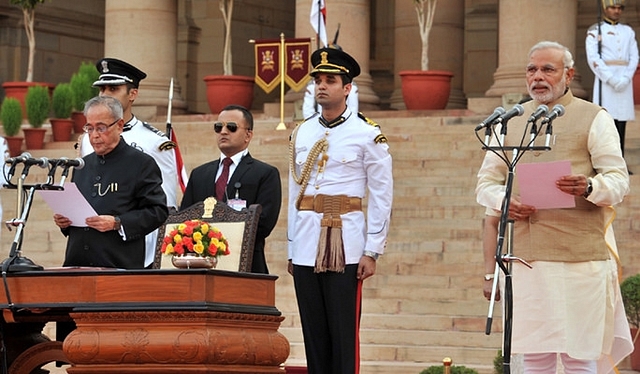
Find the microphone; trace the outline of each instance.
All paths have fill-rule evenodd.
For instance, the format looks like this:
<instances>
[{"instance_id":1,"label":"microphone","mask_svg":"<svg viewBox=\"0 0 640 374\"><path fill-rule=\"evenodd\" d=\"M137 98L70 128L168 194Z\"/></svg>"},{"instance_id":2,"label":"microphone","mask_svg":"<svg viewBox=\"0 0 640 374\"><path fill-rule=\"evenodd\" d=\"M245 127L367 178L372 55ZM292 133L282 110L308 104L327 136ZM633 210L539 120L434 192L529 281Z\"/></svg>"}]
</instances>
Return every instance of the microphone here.
<instances>
[{"instance_id":1,"label":"microphone","mask_svg":"<svg viewBox=\"0 0 640 374\"><path fill-rule=\"evenodd\" d=\"M500 122L505 123L513 117L522 115L524 113L524 109L522 105L520 104L515 104L513 108L499 116L498 119Z\"/></svg>"},{"instance_id":2,"label":"microphone","mask_svg":"<svg viewBox=\"0 0 640 374\"><path fill-rule=\"evenodd\" d=\"M475 129L476 132L480 130L485 127L490 126L495 123L498 117L506 112L504 108L501 107L497 107L492 114L480 123Z\"/></svg>"},{"instance_id":3,"label":"microphone","mask_svg":"<svg viewBox=\"0 0 640 374\"><path fill-rule=\"evenodd\" d=\"M70 159L64 157L58 160L59 164L64 167L63 171L61 175L61 178L59 186L63 186L67 176L71 167L73 167L77 170L81 169L85 166L85 162L82 158Z\"/></svg>"},{"instance_id":4,"label":"microphone","mask_svg":"<svg viewBox=\"0 0 640 374\"><path fill-rule=\"evenodd\" d=\"M31 154L27 152L23 152L20 156L9 158L4 161L8 164L14 165L18 163L24 162L28 159L31 158Z\"/></svg>"},{"instance_id":5,"label":"microphone","mask_svg":"<svg viewBox=\"0 0 640 374\"><path fill-rule=\"evenodd\" d=\"M37 159L35 158L27 158L24 162L25 166L29 166L36 165L42 168L46 168L49 164L49 160L45 157L42 157Z\"/></svg>"},{"instance_id":6,"label":"microphone","mask_svg":"<svg viewBox=\"0 0 640 374\"><path fill-rule=\"evenodd\" d=\"M529 124L536 121L540 118L548 113L549 109L547 105L542 104L538 107L534 113L532 113L528 120Z\"/></svg>"},{"instance_id":7,"label":"microphone","mask_svg":"<svg viewBox=\"0 0 640 374\"><path fill-rule=\"evenodd\" d=\"M544 119L541 124L545 124L550 123L558 117L562 116L565 112L565 110L564 106L560 104L556 104L551 111Z\"/></svg>"}]
</instances>

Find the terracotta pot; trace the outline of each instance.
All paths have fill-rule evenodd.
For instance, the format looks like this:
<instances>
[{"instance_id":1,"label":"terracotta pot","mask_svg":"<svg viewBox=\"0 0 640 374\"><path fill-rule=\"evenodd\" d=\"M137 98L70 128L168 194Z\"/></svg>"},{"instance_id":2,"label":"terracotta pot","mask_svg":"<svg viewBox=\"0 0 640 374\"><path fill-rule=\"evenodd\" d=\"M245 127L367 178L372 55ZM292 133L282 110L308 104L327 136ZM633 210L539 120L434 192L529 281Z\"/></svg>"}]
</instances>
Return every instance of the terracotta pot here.
<instances>
[{"instance_id":1,"label":"terracotta pot","mask_svg":"<svg viewBox=\"0 0 640 374\"><path fill-rule=\"evenodd\" d=\"M448 71L430 70L425 71L417 70L411 70L409 71L401 71L400 74L402 82L402 91L403 97L407 110L437 110L446 108L450 93L452 73Z\"/></svg>"},{"instance_id":2,"label":"terracotta pot","mask_svg":"<svg viewBox=\"0 0 640 374\"><path fill-rule=\"evenodd\" d=\"M307 374L308 372L306 367L300 366L285 366L285 373L288 374Z\"/></svg>"},{"instance_id":3,"label":"terracotta pot","mask_svg":"<svg viewBox=\"0 0 640 374\"><path fill-rule=\"evenodd\" d=\"M212 113L219 113L226 105L233 104L244 106L245 108L250 109L253 101L253 93L254 77L230 75L231 76L218 75L210 75L203 78L207 86L207 98L208 104Z\"/></svg>"},{"instance_id":4,"label":"terracotta pot","mask_svg":"<svg viewBox=\"0 0 640 374\"><path fill-rule=\"evenodd\" d=\"M72 133L74 129L74 122L72 119L64 118L51 118L50 120L52 131L53 141L70 141Z\"/></svg>"},{"instance_id":5,"label":"terracotta pot","mask_svg":"<svg viewBox=\"0 0 640 374\"><path fill-rule=\"evenodd\" d=\"M27 82L22 81L18 82L5 82L1 85L5 91L5 97L12 97L18 99L22 107L23 118L26 118L26 113L25 99L28 88L32 86L45 86L49 88L50 96L55 86L55 85L49 83L43 82Z\"/></svg>"},{"instance_id":6,"label":"terracotta pot","mask_svg":"<svg viewBox=\"0 0 640 374\"><path fill-rule=\"evenodd\" d=\"M632 80L633 88L634 101L634 105L640 105L640 65L637 66L634 76Z\"/></svg>"},{"instance_id":7,"label":"terracotta pot","mask_svg":"<svg viewBox=\"0 0 640 374\"><path fill-rule=\"evenodd\" d=\"M5 136L5 137L9 151L10 157L15 157L20 155L24 138L23 137L13 136Z\"/></svg>"},{"instance_id":8,"label":"terracotta pot","mask_svg":"<svg viewBox=\"0 0 640 374\"><path fill-rule=\"evenodd\" d=\"M26 149L44 149L44 137L47 129L41 128L24 128L23 130L24 134Z\"/></svg>"},{"instance_id":9,"label":"terracotta pot","mask_svg":"<svg viewBox=\"0 0 640 374\"><path fill-rule=\"evenodd\" d=\"M85 117L83 112L79 111L73 111L71 115L71 119L72 119L74 123L74 127L73 128L75 133L77 134L82 133L84 132L83 128L86 123L86 117Z\"/></svg>"}]
</instances>

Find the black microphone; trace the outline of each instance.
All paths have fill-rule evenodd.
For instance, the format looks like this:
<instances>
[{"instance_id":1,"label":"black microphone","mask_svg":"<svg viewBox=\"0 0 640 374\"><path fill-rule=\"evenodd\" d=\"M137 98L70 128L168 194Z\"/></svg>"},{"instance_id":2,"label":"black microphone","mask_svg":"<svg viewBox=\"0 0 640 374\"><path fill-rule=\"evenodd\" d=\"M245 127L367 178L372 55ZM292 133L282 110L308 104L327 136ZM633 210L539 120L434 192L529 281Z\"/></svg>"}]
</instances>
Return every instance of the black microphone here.
<instances>
[{"instance_id":1,"label":"black microphone","mask_svg":"<svg viewBox=\"0 0 640 374\"><path fill-rule=\"evenodd\" d=\"M6 159L5 163L13 165L23 162L24 162L28 159L31 158L31 154L27 152L24 152L19 156Z\"/></svg>"},{"instance_id":2,"label":"black microphone","mask_svg":"<svg viewBox=\"0 0 640 374\"><path fill-rule=\"evenodd\" d=\"M524 109L522 105L520 104L516 104L513 108L498 117L498 121L505 123L513 117L522 115L524 113Z\"/></svg>"},{"instance_id":3,"label":"black microphone","mask_svg":"<svg viewBox=\"0 0 640 374\"><path fill-rule=\"evenodd\" d=\"M45 157L42 157L37 159L35 158L27 158L24 162L25 166L29 166L36 165L42 168L46 168L49 164L49 160Z\"/></svg>"},{"instance_id":4,"label":"black microphone","mask_svg":"<svg viewBox=\"0 0 640 374\"><path fill-rule=\"evenodd\" d=\"M531 115L528 120L529 124L536 121L540 118L548 113L549 109L547 105L541 104Z\"/></svg>"},{"instance_id":5,"label":"black microphone","mask_svg":"<svg viewBox=\"0 0 640 374\"><path fill-rule=\"evenodd\" d=\"M480 123L475 129L476 132L480 130L485 127L490 126L495 123L498 117L506 112L504 108L501 107L497 107L492 114Z\"/></svg>"},{"instance_id":6,"label":"black microphone","mask_svg":"<svg viewBox=\"0 0 640 374\"><path fill-rule=\"evenodd\" d=\"M551 122L556 119L556 118L561 116L565 113L565 109L563 105L559 104L556 104L548 115L546 115L542 122L542 124L546 124Z\"/></svg>"},{"instance_id":7,"label":"black microphone","mask_svg":"<svg viewBox=\"0 0 640 374\"><path fill-rule=\"evenodd\" d=\"M63 186L67 176L71 167L73 167L78 170L83 168L86 164L82 158L70 159L64 157L59 160L61 166L65 166L61 175L60 186Z\"/></svg>"}]
</instances>

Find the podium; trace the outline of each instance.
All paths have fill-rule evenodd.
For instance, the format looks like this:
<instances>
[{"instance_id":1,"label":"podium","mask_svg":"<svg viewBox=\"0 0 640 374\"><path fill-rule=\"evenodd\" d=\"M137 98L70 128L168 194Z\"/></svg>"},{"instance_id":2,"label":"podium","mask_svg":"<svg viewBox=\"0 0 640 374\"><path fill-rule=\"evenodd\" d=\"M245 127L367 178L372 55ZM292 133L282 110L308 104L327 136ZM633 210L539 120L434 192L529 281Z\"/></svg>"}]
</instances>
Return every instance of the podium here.
<instances>
[{"instance_id":1,"label":"podium","mask_svg":"<svg viewBox=\"0 0 640 374\"><path fill-rule=\"evenodd\" d=\"M284 318L275 306L275 282L278 276L202 269L138 270L123 270L87 268L58 268L6 274L5 291L0 296L0 306L6 326L54 321L75 321L77 328L67 336L61 346L63 355L72 366L66 370L70 373L253 373L283 373L282 366L289 354L289 341L277 330ZM29 373L39 356L44 360L59 359L59 342L45 342L36 344L18 356L11 365L9 373ZM16 349L8 342L8 350Z\"/></svg>"}]
</instances>

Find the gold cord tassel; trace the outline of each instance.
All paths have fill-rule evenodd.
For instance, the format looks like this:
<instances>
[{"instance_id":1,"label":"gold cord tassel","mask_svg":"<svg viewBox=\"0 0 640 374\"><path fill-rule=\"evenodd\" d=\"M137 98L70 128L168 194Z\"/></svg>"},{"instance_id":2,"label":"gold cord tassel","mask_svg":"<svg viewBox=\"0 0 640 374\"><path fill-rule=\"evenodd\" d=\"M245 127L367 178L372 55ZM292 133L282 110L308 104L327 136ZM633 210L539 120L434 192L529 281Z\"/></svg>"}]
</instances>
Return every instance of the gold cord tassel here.
<instances>
[{"instance_id":1,"label":"gold cord tassel","mask_svg":"<svg viewBox=\"0 0 640 374\"><path fill-rule=\"evenodd\" d=\"M329 271L343 273L345 268L345 259L344 248L342 240L342 231L341 233L342 222L339 216L335 218L325 214L321 220L321 230L318 247L314 272L319 273Z\"/></svg>"}]
</instances>

